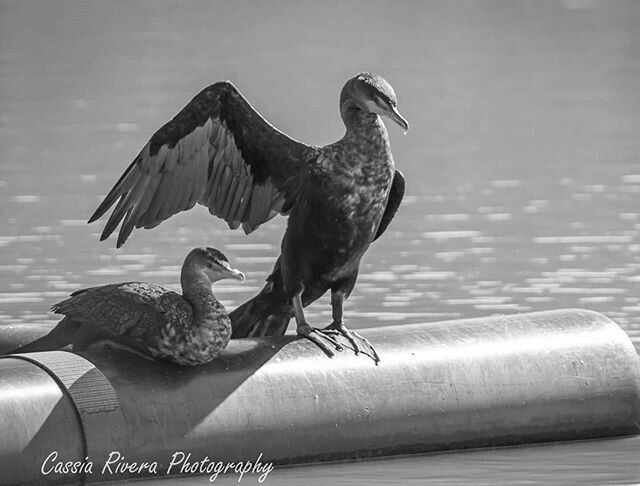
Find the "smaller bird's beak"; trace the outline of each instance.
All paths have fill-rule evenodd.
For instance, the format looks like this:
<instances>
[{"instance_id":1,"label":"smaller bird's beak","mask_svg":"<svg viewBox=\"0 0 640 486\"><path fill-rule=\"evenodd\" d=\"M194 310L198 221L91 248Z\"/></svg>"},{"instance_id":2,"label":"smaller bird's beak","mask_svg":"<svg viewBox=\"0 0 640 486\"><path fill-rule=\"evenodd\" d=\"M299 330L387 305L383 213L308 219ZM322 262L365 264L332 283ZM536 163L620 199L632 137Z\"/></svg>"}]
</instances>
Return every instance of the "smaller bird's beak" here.
<instances>
[{"instance_id":1,"label":"smaller bird's beak","mask_svg":"<svg viewBox=\"0 0 640 486\"><path fill-rule=\"evenodd\" d=\"M228 268L227 271L228 277L241 281L245 281L245 277L244 273L239 270L232 268Z\"/></svg>"},{"instance_id":2,"label":"smaller bird's beak","mask_svg":"<svg viewBox=\"0 0 640 486\"><path fill-rule=\"evenodd\" d=\"M405 118L401 115L395 106L390 107L391 111L388 114L389 118L399 125L403 129L405 134L409 130L409 125Z\"/></svg>"}]
</instances>

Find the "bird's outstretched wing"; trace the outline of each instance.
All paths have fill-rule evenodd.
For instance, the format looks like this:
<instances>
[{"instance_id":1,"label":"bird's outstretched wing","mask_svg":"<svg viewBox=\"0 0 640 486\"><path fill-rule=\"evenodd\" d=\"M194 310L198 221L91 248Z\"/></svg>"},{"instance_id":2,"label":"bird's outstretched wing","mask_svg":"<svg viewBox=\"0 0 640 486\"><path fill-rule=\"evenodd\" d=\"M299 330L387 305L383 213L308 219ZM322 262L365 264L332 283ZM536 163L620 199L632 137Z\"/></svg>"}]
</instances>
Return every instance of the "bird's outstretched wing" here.
<instances>
[{"instance_id":1,"label":"bird's outstretched wing","mask_svg":"<svg viewBox=\"0 0 640 486\"><path fill-rule=\"evenodd\" d=\"M384 232L394 217L398 210L404 195L405 189L405 179L400 171L396 170L395 172L385 210L373 241L379 238Z\"/></svg>"},{"instance_id":2,"label":"bird's outstretched wing","mask_svg":"<svg viewBox=\"0 0 640 486\"><path fill-rule=\"evenodd\" d=\"M170 121L157 131L117 182L89 220L89 224L98 219L117 203L101 235L101 240L107 239L122 221L117 242L118 248L122 245L135 227L151 228L178 212L192 208L197 203L207 206L211 213L223 219L234 229L242 226L247 234L279 213L286 213L294 202L307 161L313 155L314 147L298 142L279 131L265 120L230 82L222 81L207 87L197 95Z\"/></svg>"}]
</instances>

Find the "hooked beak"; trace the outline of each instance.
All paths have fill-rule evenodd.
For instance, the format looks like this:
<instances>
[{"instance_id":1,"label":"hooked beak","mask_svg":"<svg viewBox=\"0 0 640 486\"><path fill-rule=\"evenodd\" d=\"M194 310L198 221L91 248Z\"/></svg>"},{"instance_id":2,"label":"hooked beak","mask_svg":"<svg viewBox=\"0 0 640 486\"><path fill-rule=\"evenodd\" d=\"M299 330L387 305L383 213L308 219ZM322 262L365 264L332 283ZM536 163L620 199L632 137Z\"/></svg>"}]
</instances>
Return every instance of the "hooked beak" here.
<instances>
[{"instance_id":1,"label":"hooked beak","mask_svg":"<svg viewBox=\"0 0 640 486\"><path fill-rule=\"evenodd\" d=\"M245 281L245 277L244 273L239 270L229 267L226 271L228 277L241 281Z\"/></svg>"},{"instance_id":2,"label":"hooked beak","mask_svg":"<svg viewBox=\"0 0 640 486\"><path fill-rule=\"evenodd\" d=\"M220 262L221 267L217 271L221 274L221 278L230 278L241 281L244 281L245 277L244 273L239 270L233 268L226 262Z\"/></svg>"},{"instance_id":3,"label":"hooked beak","mask_svg":"<svg viewBox=\"0 0 640 486\"><path fill-rule=\"evenodd\" d=\"M400 126L404 131L405 134L409 130L409 125L405 118L401 115L395 106L390 106L390 112L388 112L389 118Z\"/></svg>"}]
</instances>

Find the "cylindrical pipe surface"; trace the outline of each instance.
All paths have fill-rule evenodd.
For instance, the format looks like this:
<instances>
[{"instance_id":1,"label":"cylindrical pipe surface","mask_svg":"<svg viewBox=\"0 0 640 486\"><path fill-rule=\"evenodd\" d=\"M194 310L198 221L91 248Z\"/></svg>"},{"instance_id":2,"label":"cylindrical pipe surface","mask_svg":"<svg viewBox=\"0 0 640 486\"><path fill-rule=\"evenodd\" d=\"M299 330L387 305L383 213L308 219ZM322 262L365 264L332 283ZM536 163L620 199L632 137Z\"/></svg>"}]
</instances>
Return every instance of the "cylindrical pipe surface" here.
<instances>
[{"instance_id":1,"label":"cylindrical pipe surface","mask_svg":"<svg viewBox=\"0 0 640 486\"><path fill-rule=\"evenodd\" d=\"M46 371L24 360L13 358L0 359L0 465L0 485L38 485L61 484L77 481L82 476L71 471L45 474L41 473L42 465L47 456L60 451L68 461L76 462L84 460L85 450L80 421L75 407L70 399Z\"/></svg>"},{"instance_id":2,"label":"cylindrical pipe surface","mask_svg":"<svg viewBox=\"0 0 640 486\"><path fill-rule=\"evenodd\" d=\"M465 448L602 437L637 433L640 420L640 360L627 336L613 321L598 313L578 309L361 330L378 349L382 362L376 366L370 358L344 350L331 360L307 340L290 337L233 340L219 358L204 367L185 368L162 362L150 362L132 355L103 350L90 351L82 355L103 373L117 395L126 437L112 440L83 421L88 442L99 432L101 451L117 450L124 462L156 463L156 475L165 475L175 452L191 453L190 461L256 461L289 464ZM155 474L147 472L117 474L101 471L107 457L90 457L95 464L92 480L109 480ZM11 357L0 370L0 380L11 380L17 373L5 365L17 361ZM4 422L0 435L13 432L14 424ZM71 447L68 453L72 457L78 451ZM180 473L180 467L173 467L171 473ZM0 402L0 417L6 413ZM36 360L39 352L27 355Z\"/></svg>"},{"instance_id":3,"label":"cylindrical pipe surface","mask_svg":"<svg viewBox=\"0 0 640 486\"><path fill-rule=\"evenodd\" d=\"M53 325L41 323L33 324L10 324L0 326L0 355L8 353L21 346L31 342L40 337L45 335L53 329Z\"/></svg>"}]
</instances>

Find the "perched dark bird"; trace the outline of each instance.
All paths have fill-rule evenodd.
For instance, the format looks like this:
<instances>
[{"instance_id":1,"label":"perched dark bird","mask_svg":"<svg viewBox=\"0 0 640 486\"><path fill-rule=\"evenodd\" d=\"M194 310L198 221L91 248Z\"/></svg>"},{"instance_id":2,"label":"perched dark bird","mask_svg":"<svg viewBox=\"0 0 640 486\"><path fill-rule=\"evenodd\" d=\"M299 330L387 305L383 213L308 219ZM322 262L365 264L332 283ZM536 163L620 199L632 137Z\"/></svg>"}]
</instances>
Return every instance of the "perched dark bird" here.
<instances>
[{"instance_id":1,"label":"perched dark bird","mask_svg":"<svg viewBox=\"0 0 640 486\"><path fill-rule=\"evenodd\" d=\"M298 334L308 337L332 357L333 353L326 341L337 349L342 348L330 335L338 333L348 338L357 353L361 350L358 340L368 346L374 359L379 358L368 342L345 327L343 320L343 302L354 288L361 258L371 243L383 233L396 213L404 193L404 177L395 169L387 132L380 115L387 116L407 131L408 124L398 111L396 95L388 82L376 74L360 73L346 82L340 96L340 112L347 131L341 140L323 147L314 147L295 141L269 124L229 82L218 82L204 89L170 121L155 133L99 206L88 222L94 222L118 202L106 224L100 240L105 239L121 224L116 246L121 246L135 227L152 228L170 216L200 203L208 207L211 213L222 218L234 229L240 226L249 233L279 213L290 216L281 247L281 254L265 287L259 294L232 313L233 337L283 334L292 315L296 317ZM334 321L323 331L312 328L305 320L302 308L322 296L329 289Z\"/></svg>"},{"instance_id":2,"label":"perched dark bird","mask_svg":"<svg viewBox=\"0 0 640 486\"><path fill-rule=\"evenodd\" d=\"M74 351L82 351L95 344L105 343L148 357L165 359L184 366L193 366L206 363L214 359L229 342L231 335L231 323L224 307L216 300L211 289L212 283L225 278L244 280L244 273L230 267L226 256L216 249L208 248L196 248L188 254L183 264L181 274L182 295L159 285L141 282L118 283L84 289L72 293L70 298L52 306L52 311L65 316L50 333L11 352L22 353L62 348L71 344Z\"/></svg>"}]
</instances>

